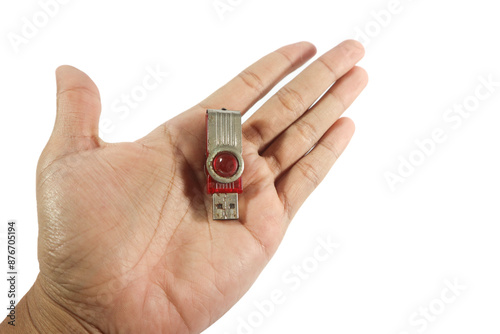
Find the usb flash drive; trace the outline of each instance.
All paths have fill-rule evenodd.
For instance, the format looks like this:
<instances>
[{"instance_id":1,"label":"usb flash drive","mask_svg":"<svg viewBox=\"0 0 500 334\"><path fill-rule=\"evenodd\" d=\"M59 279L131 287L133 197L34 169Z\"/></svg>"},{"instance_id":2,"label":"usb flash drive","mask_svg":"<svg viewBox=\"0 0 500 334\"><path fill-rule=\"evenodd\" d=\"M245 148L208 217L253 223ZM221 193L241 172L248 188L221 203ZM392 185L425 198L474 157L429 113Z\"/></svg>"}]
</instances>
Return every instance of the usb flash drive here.
<instances>
[{"instance_id":1,"label":"usb flash drive","mask_svg":"<svg viewBox=\"0 0 500 334\"><path fill-rule=\"evenodd\" d=\"M238 194L242 192L242 182L241 177L244 168L244 164L242 154L242 146L241 113L237 111L231 111L224 109L218 110L208 109L206 115L206 156L207 158L205 167L207 174L207 192L212 195L213 205L213 220L230 220L239 218L238 201Z\"/></svg>"}]
</instances>

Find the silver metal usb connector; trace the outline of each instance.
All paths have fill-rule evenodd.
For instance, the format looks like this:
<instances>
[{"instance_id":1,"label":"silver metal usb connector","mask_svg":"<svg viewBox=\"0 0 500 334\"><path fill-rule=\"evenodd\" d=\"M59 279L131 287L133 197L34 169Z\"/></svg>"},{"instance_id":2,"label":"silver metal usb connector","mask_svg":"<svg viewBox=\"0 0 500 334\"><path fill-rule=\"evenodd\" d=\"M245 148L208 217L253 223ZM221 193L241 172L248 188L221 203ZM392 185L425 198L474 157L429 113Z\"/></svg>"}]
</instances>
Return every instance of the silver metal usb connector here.
<instances>
[{"instance_id":1,"label":"silver metal usb connector","mask_svg":"<svg viewBox=\"0 0 500 334\"><path fill-rule=\"evenodd\" d=\"M214 193L212 197L213 199L213 220L231 220L239 218L238 203L238 193Z\"/></svg>"}]
</instances>

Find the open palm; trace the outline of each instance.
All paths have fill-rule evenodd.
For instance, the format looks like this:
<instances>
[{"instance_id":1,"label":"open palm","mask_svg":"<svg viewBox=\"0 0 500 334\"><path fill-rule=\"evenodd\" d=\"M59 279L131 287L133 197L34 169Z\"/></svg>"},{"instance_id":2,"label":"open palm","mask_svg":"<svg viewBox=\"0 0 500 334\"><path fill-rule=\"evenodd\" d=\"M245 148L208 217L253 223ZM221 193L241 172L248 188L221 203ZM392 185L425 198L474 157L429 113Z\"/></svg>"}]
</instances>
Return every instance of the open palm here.
<instances>
[{"instance_id":1,"label":"open palm","mask_svg":"<svg viewBox=\"0 0 500 334\"><path fill-rule=\"evenodd\" d=\"M221 317L250 287L278 247L293 216L307 197L321 181L348 143L354 131L352 120L339 117L365 87L367 79L364 71L354 65L363 57L363 48L356 42L348 40L320 57L270 99L243 124L244 192L239 196L240 219L232 221L212 221L211 196L207 195L203 166L205 162L205 110L225 108L244 112L265 95L282 79L315 55L314 45L304 42L286 46L262 58L201 103L160 126L145 137L132 143L105 143L98 136L100 101L98 90L89 77L71 66L58 68L58 111L54 131L40 159L38 168L37 193L39 216L39 250L40 272L36 285L40 301L45 299L75 321L55 320L62 332L75 332L79 329L99 333L199 333Z\"/></svg>"}]
</instances>

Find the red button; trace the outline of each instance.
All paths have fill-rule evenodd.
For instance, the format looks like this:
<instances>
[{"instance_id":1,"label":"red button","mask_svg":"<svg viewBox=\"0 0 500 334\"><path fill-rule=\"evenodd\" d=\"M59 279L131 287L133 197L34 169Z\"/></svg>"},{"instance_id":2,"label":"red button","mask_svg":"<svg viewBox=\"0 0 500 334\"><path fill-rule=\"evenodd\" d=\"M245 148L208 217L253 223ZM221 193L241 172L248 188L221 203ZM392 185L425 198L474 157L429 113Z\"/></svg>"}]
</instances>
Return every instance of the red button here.
<instances>
[{"instance_id":1,"label":"red button","mask_svg":"<svg viewBox=\"0 0 500 334\"><path fill-rule=\"evenodd\" d=\"M219 176L228 178L234 175L237 171L239 166L238 161L234 155L228 152L222 152L217 154L213 161L213 166L214 170Z\"/></svg>"}]
</instances>

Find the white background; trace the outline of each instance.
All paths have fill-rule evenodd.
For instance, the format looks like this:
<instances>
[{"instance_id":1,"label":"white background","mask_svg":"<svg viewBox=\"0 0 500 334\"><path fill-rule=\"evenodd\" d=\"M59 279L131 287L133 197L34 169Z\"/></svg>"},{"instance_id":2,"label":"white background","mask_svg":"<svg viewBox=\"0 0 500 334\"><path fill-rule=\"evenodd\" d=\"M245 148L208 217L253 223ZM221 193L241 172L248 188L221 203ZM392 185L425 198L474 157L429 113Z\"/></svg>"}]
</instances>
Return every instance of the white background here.
<instances>
[{"instance_id":1,"label":"white background","mask_svg":"<svg viewBox=\"0 0 500 334\"><path fill-rule=\"evenodd\" d=\"M499 210L500 185L499 132L500 87L474 107L468 119L449 121L443 118L454 105L475 101L474 94L482 77L500 81L499 18L495 0L454 1L400 0L399 11L380 25L373 15L390 7L391 0L359 1L221 0L232 8L220 16L211 0L183 1L122 1L72 0L62 6L50 21L16 50L7 36L21 33L24 17L30 20L42 10L37 0L3 1L0 6L0 137L1 147L0 182L1 262L6 262L5 232L7 219L17 219L19 232L19 290L23 295L35 280L38 270L36 254L37 224L35 193L35 171L37 160L51 132L55 115L55 67L69 63L90 74L101 90L104 118L109 118L114 130L101 136L108 141L129 141L139 138L160 124L198 102L261 56L285 44L305 40L315 43L320 54L345 39L356 37L358 29L370 32L370 40L357 36L366 44L367 54L361 65L368 71L371 83L347 113L358 125L352 143L321 186L310 197L293 222L280 249L250 291L206 333L498 333L500 329ZM163 82L121 120L113 110L112 103L141 83L149 68L159 68L169 73ZM386 172L397 173L400 158L422 158L415 141L428 139L438 127L447 136L393 192L386 179ZM341 244L329 258L317 265L312 257L319 239L331 238ZM448 280L466 287L454 301L446 304L439 300ZM285 301L262 312L254 305L270 298L274 289L283 292ZM303 265L311 272L307 278L299 279L288 271L294 265ZM0 280L0 309L7 305L5 279ZM437 314L430 322L417 314L428 307Z\"/></svg>"}]
</instances>

